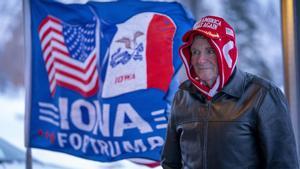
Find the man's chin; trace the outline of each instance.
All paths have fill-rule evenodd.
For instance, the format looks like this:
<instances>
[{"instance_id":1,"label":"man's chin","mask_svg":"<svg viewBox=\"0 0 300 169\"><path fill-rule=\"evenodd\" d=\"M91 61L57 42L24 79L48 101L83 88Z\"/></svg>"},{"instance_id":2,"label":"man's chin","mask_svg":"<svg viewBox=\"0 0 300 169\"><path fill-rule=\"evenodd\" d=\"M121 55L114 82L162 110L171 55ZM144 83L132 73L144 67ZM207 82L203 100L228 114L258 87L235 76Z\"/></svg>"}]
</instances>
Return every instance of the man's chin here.
<instances>
[{"instance_id":1,"label":"man's chin","mask_svg":"<svg viewBox=\"0 0 300 169\"><path fill-rule=\"evenodd\" d=\"M207 70L198 71L201 73L197 73L197 72L195 73L199 76L198 77L208 78L213 76L214 74L212 70L210 69L205 69Z\"/></svg>"},{"instance_id":2,"label":"man's chin","mask_svg":"<svg viewBox=\"0 0 300 169\"><path fill-rule=\"evenodd\" d=\"M212 77L214 76L204 75L200 76L202 75L198 76L201 81L209 81L213 79Z\"/></svg>"},{"instance_id":3,"label":"man's chin","mask_svg":"<svg viewBox=\"0 0 300 169\"><path fill-rule=\"evenodd\" d=\"M204 74L202 75L207 74L205 75L210 74L211 74L215 71L213 69L209 68L200 68L202 69L197 69L196 73L197 72L200 72L196 74Z\"/></svg>"}]
</instances>

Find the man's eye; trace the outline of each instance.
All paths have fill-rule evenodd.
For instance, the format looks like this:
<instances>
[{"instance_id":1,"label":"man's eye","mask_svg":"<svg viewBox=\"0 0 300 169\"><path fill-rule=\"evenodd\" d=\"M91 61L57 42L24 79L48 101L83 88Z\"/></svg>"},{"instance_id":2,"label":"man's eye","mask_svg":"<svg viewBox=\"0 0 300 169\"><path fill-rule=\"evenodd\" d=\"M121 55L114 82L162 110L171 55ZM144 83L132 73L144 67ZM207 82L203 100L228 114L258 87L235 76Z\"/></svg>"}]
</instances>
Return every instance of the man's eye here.
<instances>
[{"instance_id":1,"label":"man's eye","mask_svg":"<svg viewBox=\"0 0 300 169\"><path fill-rule=\"evenodd\" d=\"M215 54L215 51L212 49L208 49L208 54Z\"/></svg>"},{"instance_id":2,"label":"man's eye","mask_svg":"<svg viewBox=\"0 0 300 169\"><path fill-rule=\"evenodd\" d=\"M194 50L193 52L192 50L192 55L199 55L200 53L200 51Z\"/></svg>"}]
</instances>

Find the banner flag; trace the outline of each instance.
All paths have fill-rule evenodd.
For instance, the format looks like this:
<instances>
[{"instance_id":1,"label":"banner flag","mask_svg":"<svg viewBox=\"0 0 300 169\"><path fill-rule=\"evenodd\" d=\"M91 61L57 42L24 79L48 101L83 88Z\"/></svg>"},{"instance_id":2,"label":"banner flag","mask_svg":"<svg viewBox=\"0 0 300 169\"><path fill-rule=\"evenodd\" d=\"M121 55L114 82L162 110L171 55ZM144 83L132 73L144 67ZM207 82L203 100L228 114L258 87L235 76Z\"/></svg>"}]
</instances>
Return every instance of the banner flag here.
<instances>
[{"instance_id":1,"label":"banner flag","mask_svg":"<svg viewBox=\"0 0 300 169\"><path fill-rule=\"evenodd\" d=\"M32 67L30 118L27 139L29 147L38 148L67 153L76 156L98 161L107 162L125 159L135 159L139 163L159 161L166 131L169 105L178 86L176 74L182 64L179 58L178 51L183 33L193 26L194 21L186 13L180 4L175 2L155 2L132 0L125 0L110 2L89 2L85 4L65 4L48 0L30 0L31 13Z\"/></svg>"}]
</instances>

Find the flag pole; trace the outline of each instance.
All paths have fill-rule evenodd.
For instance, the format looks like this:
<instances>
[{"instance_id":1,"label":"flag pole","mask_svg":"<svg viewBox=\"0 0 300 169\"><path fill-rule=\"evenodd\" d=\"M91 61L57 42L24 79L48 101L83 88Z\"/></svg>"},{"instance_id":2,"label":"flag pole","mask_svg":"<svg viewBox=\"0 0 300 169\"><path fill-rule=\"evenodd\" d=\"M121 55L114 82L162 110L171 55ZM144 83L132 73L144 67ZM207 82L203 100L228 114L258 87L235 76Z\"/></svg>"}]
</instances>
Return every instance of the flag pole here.
<instances>
[{"instance_id":1,"label":"flag pole","mask_svg":"<svg viewBox=\"0 0 300 169\"><path fill-rule=\"evenodd\" d=\"M23 19L24 29L23 27L24 33L24 37L25 55L24 53L25 61L25 87L26 91L25 104L25 125L24 130L26 153L26 169L32 169L32 158L31 149L29 143L30 120L31 106L31 70L31 65L32 61L31 52L31 33L30 26L31 28L30 19L30 0L23 0Z\"/></svg>"},{"instance_id":2,"label":"flag pole","mask_svg":"<svg viewBox=\"0 0 300 169\"><path fill-rule=\"evenodd\" d=\"M282 40L284 59L283 58L284 66L284 72L285 92L287 96L289 103L292 122L296 139L298 156L298 160L299 162L300 148L300 132L298 128L300 124L299 115L299 101L300 97L298 92L298 80L297 75L299 75L297 71L298 67L297 62L297 43L296 38L297 32L295 32L296 14L296 10L295 6L296 0L281 0L281 13L282 35Z\"/></svg>"}]
</instances>

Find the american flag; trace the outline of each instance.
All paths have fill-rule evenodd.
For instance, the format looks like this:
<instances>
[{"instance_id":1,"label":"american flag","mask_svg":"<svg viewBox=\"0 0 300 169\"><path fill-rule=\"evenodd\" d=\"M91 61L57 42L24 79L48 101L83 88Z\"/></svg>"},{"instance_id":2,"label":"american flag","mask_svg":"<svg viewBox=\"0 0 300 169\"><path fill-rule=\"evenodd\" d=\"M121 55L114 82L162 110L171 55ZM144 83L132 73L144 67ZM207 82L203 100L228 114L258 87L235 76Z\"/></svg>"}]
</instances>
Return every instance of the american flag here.
<instances>
[{"instance_id":1,"label":"american flag","mask_svg":"<svg viewBox=\"0 0 300 169\"><path fill-rule=\"evenodd\" d=\"M92 22L82 25L72 25L65 23L55 17L48 15L41 23L38 30L44 59L49 81L51 95L54 96L57 85L58 86L64 87L80 93L82 96L87 97L94 95L98 90L98 78L97 65L96 30L97 22L95 17Z\"/></svg>"}]
</instances>

